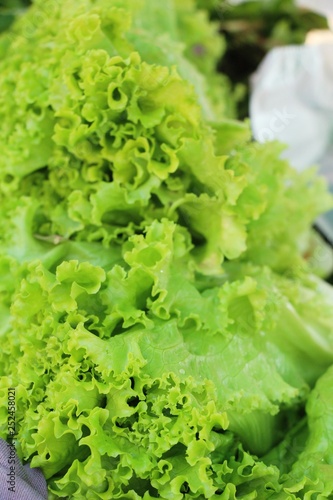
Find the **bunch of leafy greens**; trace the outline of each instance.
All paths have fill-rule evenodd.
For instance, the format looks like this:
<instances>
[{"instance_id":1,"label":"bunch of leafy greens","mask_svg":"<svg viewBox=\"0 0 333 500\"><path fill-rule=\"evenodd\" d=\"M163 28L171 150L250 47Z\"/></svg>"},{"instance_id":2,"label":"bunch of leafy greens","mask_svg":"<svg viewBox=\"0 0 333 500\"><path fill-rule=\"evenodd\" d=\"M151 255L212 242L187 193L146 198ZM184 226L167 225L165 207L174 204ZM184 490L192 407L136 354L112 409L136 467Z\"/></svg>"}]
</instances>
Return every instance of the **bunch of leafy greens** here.
<instances>
[{"instance_id":1,"label":"bunch of leafy greens","mask_svg":"<svg viewBox=\"0 0 333 500\"><path fill-rule=\"evenodd\" d=\"M251 142L248 125L231 120L230 91L225 80L213 72L221 47L214 25L192 1L117 0L38 0L0 41L0 143L2 151L0 162L1 223L0 250L1 281L0 436L7 438L7 387L16 387L17 450L22 460L42 469L48 481L49 499L258 499L294 500L329 497L333 494L332 389L333 336L332 288L312 273L303 253L312 219L332 205L324 184L312 171L299 176L279 156L279 144L257 145Z\"/></svg>"}]
</instances>

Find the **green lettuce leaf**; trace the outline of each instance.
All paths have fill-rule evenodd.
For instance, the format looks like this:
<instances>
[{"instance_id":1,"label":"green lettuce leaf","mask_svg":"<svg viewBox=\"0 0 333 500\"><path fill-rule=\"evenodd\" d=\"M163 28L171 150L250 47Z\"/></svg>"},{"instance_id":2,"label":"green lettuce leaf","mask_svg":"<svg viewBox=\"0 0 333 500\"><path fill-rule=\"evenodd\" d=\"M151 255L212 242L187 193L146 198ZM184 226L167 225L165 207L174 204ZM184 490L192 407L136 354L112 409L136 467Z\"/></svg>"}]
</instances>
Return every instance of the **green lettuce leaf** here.
<instances>
[{"instance_id":1,"label":"green lettuce leaf","mask_svg":"<svg viewBox=\"0 0 333 500\"><path fill-rule=\"evenodd\" d=\"M15 206L24 200L31 205L29 223L38 242L30 241L36 257L43 241L59 241L102 242L105 247L121 243L154 221L166 217L188 228L194 245L192 255L201 272L220 274L222 260L239 258L284 271L301 264L300 250L311 221L332 204L323 185L311 172L299 177L279 156L280 146L259 146L250 142L248 127L224 119L225 115L217 110L207 88L219 44L214 45L214 28L202 12L196 11L192 2L168 3L152 8L149 0L135 4L119 0L110 7L105 0L92 3L86 0L74 5L66 0L60 0L45 17L43 4L37 1L27 14L17 21L12 31L12 40L0 65L0 114L3 125L0 134L0 143L3 153L0 163L1 194L4 200L3 218L12 229L15 224ZM201 68L185 55L194 42L194 27L197 22L211 51L210 70ZM41 23L33 22L40 11ZM189 25L184 36L181 24ZM301 202L304 209L301 213L297 208ZM167 54L160 55L160 45Z\"/></svg>"},{"instance_id":2,"label":"green lettuce leaf","mask_svg":"<svg viewBox=\"0 0 333 500\"><path fill-rule=\"evenodd\" d=\"M289 485L276 465L263 456L284 437L285 425L294 426L315 377L308 374L309 366L318 377L332 361L333 353L323 354L323 343L330 329L327 317L319 318L316 335L304 325L300 333L305 339L290 349L286 341L294 327L294 320L284 316L292 299L298 311L307 310L309 317L323 301L324 289L308 282L294 299L297 284L290 288L290 280L250 266L242 271L230 268L218 286L211 286L206 276L198 288L195 268L188 258L191 242L189 232L167 220L152 224L143 235L132 236L123 248L122 259L109 270L76 260L64 261L49 271L38 259L27 266L29 271L14 295L11 308L10 330L4 335L3 370L0 385L3 399L9 384L17 387L18 449L21 457L42 468L54 497L121 498L129 494L133 498L184 498L213 498L223 492L226 498L255 498L256 493L267 499L274 494L284 495ZM6 411L0 414L1 433L6 432ZM274 281L276 289L272 291L266 288ZM246 278L236 280L237 271ZM308 302L303 300L305 290Z\"/></svg>"},{"instance_id":3,"label":"green lettuce leaf","mask_svg":"<svg viewBox=\"0 0 333 500\"><path fill-rule=\"evenodd\" d=\"M214 24L209 24L207 15L189 0L159 4L150 0L92 0L45 2L38 0L0 41L0 147L0 189L2 230L0 237L0 342L0 436L7 438L7 387L16 387L17 450L21 459L44 471L51 499L244 499L309 500L314 494L321 498L332 494L330 423L330 393L333 356L332 288L311 272L322 272L321 256L311 249L311 220L332 205L325 186L312 170L299 176L280 156L280 144L257 145L251 141L248 125L232 121L229 86L215 74L214 67L222 47Z\"/></svg>"}]
</instances>

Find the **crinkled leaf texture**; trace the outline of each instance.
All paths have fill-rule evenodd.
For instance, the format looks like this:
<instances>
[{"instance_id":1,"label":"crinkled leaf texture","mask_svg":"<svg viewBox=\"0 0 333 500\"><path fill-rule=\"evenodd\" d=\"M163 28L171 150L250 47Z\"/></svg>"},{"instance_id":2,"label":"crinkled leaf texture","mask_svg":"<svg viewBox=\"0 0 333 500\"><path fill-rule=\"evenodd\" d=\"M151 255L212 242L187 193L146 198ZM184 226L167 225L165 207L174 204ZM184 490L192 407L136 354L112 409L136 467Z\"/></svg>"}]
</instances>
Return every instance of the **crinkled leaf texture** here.
<instances>
[{"instance_id":1,"label":"crinkled leaf texture","mask_svg":"<svg viewBox=\"0 0 333 500\"><path fill-rule=\"evenodd\" d=\"M310 500L311 495L327 499L331 493L331 412L329 403L333 354L332 289L311 275L304 255L311 221L331 204L322 182L310 171L298 176L280 156L280 144L256 145L250 141L249 125L232 121L228 85L213 72L221 47L214 27L192 1L66 0L38 1L1 40L0 85L0 186L2 231L0 237L0 342L0 434L7 437L7 387L16 387L17 446L21 458L42 469L48 480L50 499L243 499Z\"/></svg>"},{"instance_id":2,"label":"crinkled leaf texture","mask_svg":"<svg viewBox=\"0 0 333 500\"><path fill-rule=\"evenodd\" d=\"M191 242L189 232L172 222L165 220L151 224L144 235L133 236L123 248L122 257L108 269L77 260L64 260L48 269L38 259L27 265L26 277L16 291L11 307L11 319L1 356L1 393L5 400L8 385L17 387L18 448L21 457L42 468L48 481L51 498L134 498L231 498L300 498L314 479L315 470L304 482L301 476L315 454L330 452L327 431L330 421L329 409L317 424L316 395L319 390L324 405L326 385L320 381L308 401L309 424L308 443L291 470L283 471L267 453L285 437L285 426L293 429L313 382L333 361L333 350L325 349L332 336L332 313L328 301L316 280L296 284L268 270L250 266L245 269L229 268L217 287L207 277L198 284L195 269L188 258ZM313 491L326 492L329 485L325 468ZM6 432L7 413L4 408L0 414L2 434ZM322 305L323 317L316 316L316 304ZM286 308L293 314L285 318ZM298 330L292 338L296 321ZM304 339L295 343L296 335ZM269 288L274 283L273 293Z\"/></svg>"},{"instance_id":3,"label":"crinkled leaf texture","mask_svg":"<svg viewBox=\"0 0 333 500\"><path fill-rule=\"evenodd\" d=\"M300 177L280 158L281 146L273 144L262 146L251 143L249 127L230 120L228 113L216 106L211 85L214 65L220 50L215 28L191 1L174 2L169 0L160 5L150 0L131 2L127 0L82 0L74 3L69 0L58 0L47 7L39 0L15 25L0 64L0 146L3 153L0 159L0 193L4 199L2 216L7 229L4 233L4 252L9 254L15 245L10 239L14 229L26 216L35 240L53 244L62 240L100 242L106 247L114 243L120 244L155 220L166 217L188 228L195 246L191 252L201 273L220 274L223 260L241 258L284 271L301 264L300 248L312 220L331 204L322 182L309 172ZM189 55L201 33L207 55L207 63ZM41 246L31 240L36 257Z\"/></svg>"}]
</instances>

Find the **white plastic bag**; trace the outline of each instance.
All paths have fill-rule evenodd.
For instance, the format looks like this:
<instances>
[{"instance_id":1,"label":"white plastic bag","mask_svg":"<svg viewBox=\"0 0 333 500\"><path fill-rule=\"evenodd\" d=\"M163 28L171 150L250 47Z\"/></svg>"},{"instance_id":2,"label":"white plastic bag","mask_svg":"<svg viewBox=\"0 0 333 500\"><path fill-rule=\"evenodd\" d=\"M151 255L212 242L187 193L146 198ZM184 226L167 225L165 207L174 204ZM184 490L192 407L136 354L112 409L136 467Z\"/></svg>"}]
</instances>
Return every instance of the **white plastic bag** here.
<instances>
[{"instance_id":1,"label":"white plastic bag","mask_svg":"<svg viewBox=\"0 0 333 500\"><path fill-rule=\"evenodd\" d=\"M250 106L250 115L254 137L260 142L264 142L268 140L279 140L288 145L285 155L297 169L302 169L313 164L331 164L333 170L333 156L330 150L333 138L333 43L332 44L291 46L273 49L267 56L252 79L252 92Z\"/></svg>"}]
</instances>

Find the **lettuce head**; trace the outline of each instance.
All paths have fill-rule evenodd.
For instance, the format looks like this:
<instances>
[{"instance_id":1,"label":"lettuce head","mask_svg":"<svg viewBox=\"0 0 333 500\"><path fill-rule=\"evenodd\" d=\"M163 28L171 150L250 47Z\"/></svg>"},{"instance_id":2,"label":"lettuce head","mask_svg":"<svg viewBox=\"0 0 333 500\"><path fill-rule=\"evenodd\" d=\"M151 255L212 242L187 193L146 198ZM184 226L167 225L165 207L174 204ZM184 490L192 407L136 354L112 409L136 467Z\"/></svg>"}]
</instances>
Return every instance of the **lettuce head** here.
<instances>
[{"instance_id":1,"label":"lettuce head","mask_svg":"<svg viewBox=\"0 0 333 500\"><path fill-rule=\"evenodd\" d=\"M0 40L0 146L0 193L1 201L0 270L1 359L0 368L0 436L7 438L7 387L16 387L16 447L21 459L44 471L51 499L242 499L300 500L333 496L332 439L333 290L312 271L321 267L321 253L308 258L312 219L332 205L324 184L312 170L299 175L280 157L281 145L252 143L248 124L233 120L232 94L225 78L215 75L215 64L224 46L204 11L190 0L164 2L119 0L37 1Z\"/></svg>"}]
</instances>

